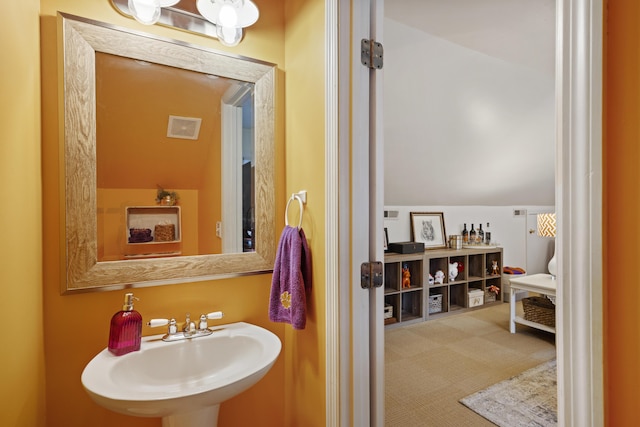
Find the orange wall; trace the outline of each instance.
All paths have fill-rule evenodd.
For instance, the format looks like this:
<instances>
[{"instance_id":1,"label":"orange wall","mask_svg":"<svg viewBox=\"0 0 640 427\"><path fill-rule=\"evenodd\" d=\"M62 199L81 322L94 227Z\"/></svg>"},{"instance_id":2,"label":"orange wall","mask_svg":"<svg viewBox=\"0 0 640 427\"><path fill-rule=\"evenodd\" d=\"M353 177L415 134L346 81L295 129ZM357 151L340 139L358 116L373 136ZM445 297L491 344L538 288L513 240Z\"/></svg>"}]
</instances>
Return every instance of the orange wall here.
<instances>
[{"instance_id":1,"label":"orange wall","mask_svg":"<svg viewBox=\"0 0 640 427\"><path fill-rule=\"evenodd\" d=\"M286 82L286 132L287 148L285 154L286 187L287 195L302 190L308 190L308 201L305 207L303 227L309 242L313 256L314 281L311 299L314 303L310 311L306 329L299 332L286 328L286 341L289 346L286 350L287 366L292 366L287 372L285 400L290 403L286 411L287 425L307 426L325 426L325 420L325 316L324 295L325 291L324 258L325 245L324 236L325 209L324 199L325 195L324 180L325 173L324 152L324 63L324 0L287 0L285 10L286 27L285 34ZM293 208L290 221L294 221Z\"/></svg>"},{"instance_id":2,"label":"orange wall","mask_svg":"<svg viewBox=\"0 0 640 427\"><path fill-rule=\"evenodd\" d=\"M2 244L0 248L0 310L3 320L3 335L0 353L0 426L43 426L45 418L44 371L44 355L42 326L42 250L40 160L40 93L38 0L25 0L3 4L3 12L6 18L0 27L0 49L3 53L0 75L0 181L3 185L4 208L0 210L0 223L2 227Z\"/></svg>"},{"instance_id":3,"label":"orange wall","mask_svg":"<svg viewBox=\"0 0 640 427\"><path fill-rule=\"evenodd\" d=\"M130 426L160 426L160 420L121 416L101 408L90 400L80 384L80 375L87 362L107 344L109 319L122 305L123 291L74 294L63 296L59 295L60 260L63 255L60 249L58 178L58 117L55 37L55 10L211 47L220 50L226 49L214 40L157 26L145 27L119 15L106 0L41 0L41 12L44 17L42 31L43 140L44 230L44 296L46 373L47 425L72 427L125 425ZM282 398L289 387L286 372L296 368L284 364L289 354L298 360L296 344L288 341L289 326L270 322L267 315L271 275L258 275L242 278L135 289L134 293L141 299L135 304L145 320L154 317L174 317L181 319L186 312L197 313L215 310L225 311L224 322L247 321L274 331L283 341L283 353L268 375L253 388L222 405L219 422L221 427L243 425L282 426L290 403ZM258 0L261 16L257 24L251 27L241 45L230 50L234 53L278 64L284 70L284 14L282 5L269 0L267 7ZM282 218L284 211L284 123L282 106L278 106L277 116L276 205L277 218ZM315 369L308 377L311 390L297 400L316 404L316 384L324 384L323 373ZM315 340L305 342L305 353L319 353L323 344L318 330L311 330ZM277 96L284 101L284 86L281 72ZM322 278L318 277L317 299L323 297ZM320 191L313 203L322 212L322 197ZM322 217L315 223L319 237L323 235ZM317 419L316 413L324 415L324 408L316 406L310 414ZM144 326L143 335L163 333ZM318 258L314 268L323 272L323 260ZM305 425L294 417L289 425Z\"/></svg>"},{"instance_id":4,"label":"orange wall","mask_svg":"<svg viewBox=\"0 0 640 427\"><path fill-rule=\"evenodd\" d=\"M638 263L639 251L635 234L639 223L640 201L638 186L640 182L640 69L640 35L638 23L640 19L640 4L635 0L610 0L606 2L604 104L605 111L604 148L604 188L605 304L604 308L605 354L605 408L606 426L637 426L638 414L638 387L640 383L640 282L633 272ZM624 272L622 277L614 271Z\"/></svg>"}]
</instances>

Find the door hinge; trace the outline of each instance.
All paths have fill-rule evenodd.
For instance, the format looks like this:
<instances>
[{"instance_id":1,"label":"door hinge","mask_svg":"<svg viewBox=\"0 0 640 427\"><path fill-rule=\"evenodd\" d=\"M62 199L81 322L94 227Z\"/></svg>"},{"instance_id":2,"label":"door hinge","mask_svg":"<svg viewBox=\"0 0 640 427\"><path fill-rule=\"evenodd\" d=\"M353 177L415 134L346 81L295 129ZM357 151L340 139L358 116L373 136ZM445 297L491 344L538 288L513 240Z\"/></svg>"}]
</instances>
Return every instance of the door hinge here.
<instances>
[{"instance_id":1,"label":"door hinge","mask_svg":"<svg viewBox=\"0 0 640 427\"><path fill-rule=\"evenodd\" d=\"M361 287L364 289L369 289L381 287L383 284L383 263L378 261L371 262L366 262L361 264Z\"/></svg>"},{"instance_id":2,"label":"door hinge","mask_svg":"<svg viewBox=\"0 0 640 427\"><path fill-rule=\"evenodd\" d=\"M383 65L383 45L380 43L372 39L362 39L361 44L361 63L367 67L373 69L382 69Z\"/></svg>"}]
</instances>

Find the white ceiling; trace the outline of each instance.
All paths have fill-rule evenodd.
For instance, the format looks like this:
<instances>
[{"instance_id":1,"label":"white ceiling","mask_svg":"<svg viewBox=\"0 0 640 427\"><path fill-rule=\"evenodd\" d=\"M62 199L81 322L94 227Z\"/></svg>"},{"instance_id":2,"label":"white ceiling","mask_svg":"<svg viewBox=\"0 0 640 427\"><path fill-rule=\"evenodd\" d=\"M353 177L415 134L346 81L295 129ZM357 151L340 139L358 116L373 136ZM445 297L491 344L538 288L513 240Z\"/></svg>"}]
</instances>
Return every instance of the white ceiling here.
<instances>
[{"instance_id":1,"label":"white ceiling","mask_svg":"<svg viewBox=\"0 0 640 427\"><path fill-rule=\"evenodd\" d=\"M555 66L555 0L385 0L385 17L389 18L427 33L496 58L523 65L553 75Z\"/></svg>"}]
</instances>

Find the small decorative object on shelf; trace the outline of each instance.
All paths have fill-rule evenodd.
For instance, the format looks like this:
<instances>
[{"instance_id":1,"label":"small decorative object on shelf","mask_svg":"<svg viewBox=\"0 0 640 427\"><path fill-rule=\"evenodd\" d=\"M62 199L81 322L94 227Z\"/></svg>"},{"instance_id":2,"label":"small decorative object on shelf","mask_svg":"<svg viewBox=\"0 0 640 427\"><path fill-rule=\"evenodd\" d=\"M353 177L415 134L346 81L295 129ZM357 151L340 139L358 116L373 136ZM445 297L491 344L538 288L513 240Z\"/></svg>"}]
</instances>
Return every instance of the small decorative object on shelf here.
<instances>
[{"instance_id":1,"label":"small decorative object on shelf","mask_svg":"<svg viewBox=\"0 0 640 427\"><path fill-rule=\"evenodd\" d=\"M402 273L402 288L410 288L411 286L411 274L409 270L407 263L403 264Z\"/></svg>"},{"instance_id":2,"label":"small decorative object on shelf","mask_svg":"<svg viewBox=\"0 0 640 427\"><path fill-rule=\"evenodd\" d=\"M442 312L442 294L438 294L434 295L430 295L428 298L429 302L428 303L428 312L429 314L433 314Z\"/></svg>"},{"instance_id":3,"label":"small decorative object on shelf","mask_svg":"<svg viewBox=\"0 0 640 427\"><path fill-rule=\"evenodd\" d=\"M162 223L155 225L154 236L154 240L160 242L165 242L174 241L176 238L175 225L170 223Z\"/></svg>"},{"instance_id":4,"label":"small decorative object on shelf","mask_svg":"<svg viewBox=\"0 0 640 427\"><path fill-rule=\"evenodd\" d=\"M156 200L155 198L156 203L167 206L174 206L177 202L179 200L179 196L177 192L173 191L169 191L162 188L162 187L158 186L157 195Z\"/></svg>"},{"instance_id":5,"label":"small decorative object on shelf","mask_svg":"<svg viewBox=\"0 0 640 427\"><path fill-rule=\"evenodd\" d=\"M498 262L495 260L492 261L491 275L498 275L500 274L499 269Z\"/></svg>"},{"instance_id":6,"label":"small decorative object on shelf","mask_svg":"<svg viewBox=\"0 0 640 427\"><path fill-rule=\"evenodd\" d=\"M436 270L434 282L436 283L443 284L444 282L444 278L445 276L442 270L438 270L437 272Z\"/></svg>"},{"instance_id":7,"label":"small decorative object on shelf","mask_svg":"<svg viewBox=\"0 0 640 427\"><path fill-rule=\"evenodd\" d=\"M492 302L496 301L497 297L498 296L500 292L500 288L498 286L492 285L486 288L487 292L485 298L486 302Z\"/></svg>"},{"instance_id":8,"label":"small decorative object on shelf","mask_svg":"<svg viewBox=\"0 0 640 427\"><path fill-rule=\"evenodd\" d=\"M458 263L456 262L452 262L454 263L449 263L449 281L453 282L457 276L458 274Z\"/></svg>"},{"instance_id":9,"label":"small decorative object on shelf","mask_svg":"<svg viewBox=\"0 0 640 427\"><path fill-rule=\"evenodd\" d=\"M129 231L130 233L128 241L130 243L144 243L148 242L153 241L152 230L147 228L130 228Z\"/></svg>"},{"instance_id":10,"label":"small decorative object on shelf","mask_svg":"<svg viewBox=\"0 0 640 427\"><path fill-rule=\"evenodd\" d=\"M431 285L435 283L435 279L434 279L433 275L429 274L428 280L428 284L430 284Z\"/></svg>"}]
</instances>

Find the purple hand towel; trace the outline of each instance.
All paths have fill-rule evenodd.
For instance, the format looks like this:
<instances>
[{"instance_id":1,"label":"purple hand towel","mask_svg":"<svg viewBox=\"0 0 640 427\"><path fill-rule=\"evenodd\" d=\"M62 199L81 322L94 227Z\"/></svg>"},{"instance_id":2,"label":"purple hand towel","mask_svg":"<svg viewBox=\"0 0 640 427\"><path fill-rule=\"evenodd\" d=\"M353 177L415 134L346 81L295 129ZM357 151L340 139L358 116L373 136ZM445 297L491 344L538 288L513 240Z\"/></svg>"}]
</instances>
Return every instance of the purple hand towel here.
<instances>
[{"instance_id":1,"label":"purple hand towel","mask_svg":"<svg viewBox=\"0 0 640 427\"><path fill-rule=\"evenodd\" d=\"M311 290L312 278L310 251L303 230L295 227L285 226L280 239L274 267L269 308L269 317L271 321L289 323L296 329L304 329L306 325L306 294Z\"/></svg>"}]
</instances>

